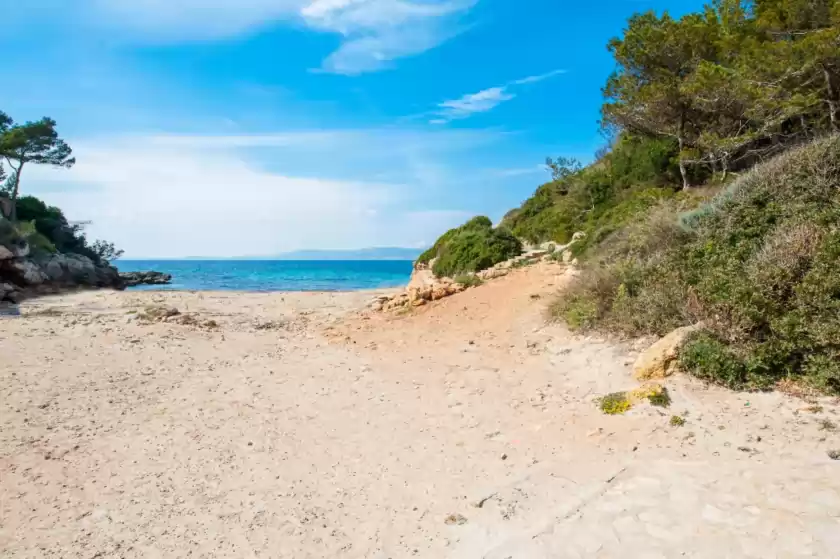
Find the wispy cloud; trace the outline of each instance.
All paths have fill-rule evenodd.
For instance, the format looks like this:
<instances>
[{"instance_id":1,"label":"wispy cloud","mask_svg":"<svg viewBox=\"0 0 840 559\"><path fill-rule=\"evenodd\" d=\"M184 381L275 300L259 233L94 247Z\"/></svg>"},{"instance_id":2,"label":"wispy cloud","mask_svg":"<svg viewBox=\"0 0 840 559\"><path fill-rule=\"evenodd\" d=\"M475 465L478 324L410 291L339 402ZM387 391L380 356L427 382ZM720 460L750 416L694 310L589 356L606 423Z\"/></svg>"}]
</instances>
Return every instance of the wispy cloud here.
<instances>
[{"instance_id":1,"label":"wispy cloud","mask_svg":"<svg viewBox=\"0 0 840 559\"><path fill-rule=\"evenodd\" d=\"M344 39L339 48L325 59L319 71L346 74L356 74L378 70L399 58L418 54L435 47L460 33L465 28L460 20L480 0L83 0L92 10L92 15L99 23L131 30L138 40L177 42L188 40L209 40L236 36L282 22L302 24L316 31L341 35Z\"/></svg>"},{"instance_id":2,"label":"wispy cloud","mask_svg":"<svg viewBox=\"0 0 840 559\"><path fill-rule=\"evenodd\" d=\"M25 190L63 209L71 220L91 221L89 237L111 239L132 257L232 256L246 254L269 254L302 248L356 248L366 246L414 245L432 242L442 232L464 221L468 215L457 204L439 207L440 196L419 194L446 188L450 181L446 159L453 151L472 150L486 140L460 131L419 132L402 130L358 130L294 131L260 135L203 136L191 135L150 135L110 136L71 141L78 163L72 170L32 169ZM321 163L328 158L332 163L326 170Z\"/></svg>"},{"instance_id":3,"label":"wispy cloud","mask_svg":"<svg viewBox=\"0 0 840 559\"><path fill-rule=\"evenodd\" d=\"M465 95L457 99L445 101L439 104L437 109L428 113L435 117L430 120L430 124L444 124L450 121L467 118L474 114L489 111L501 104L516 98L515 88L522 86L537 83L566 72L565 70L558 69L543 74L535 75L511 81L501 86L492 87L472 94Z\"/></svg>"}]
</instances>

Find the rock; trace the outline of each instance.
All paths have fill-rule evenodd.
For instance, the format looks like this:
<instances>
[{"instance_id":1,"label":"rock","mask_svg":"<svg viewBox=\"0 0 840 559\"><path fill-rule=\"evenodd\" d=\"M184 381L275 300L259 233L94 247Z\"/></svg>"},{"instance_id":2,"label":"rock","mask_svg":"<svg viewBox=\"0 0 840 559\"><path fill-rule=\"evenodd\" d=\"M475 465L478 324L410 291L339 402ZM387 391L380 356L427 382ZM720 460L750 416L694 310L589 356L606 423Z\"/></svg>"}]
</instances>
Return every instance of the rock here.
<instances>
[{"instance_id":1,"label":"rock","mask_svg":"<svg viewBox=\"0 0 840 559\"><path fill-rule=\"evenodd\" d=\"M171 275L155 271L142 271L138 272L123 272L118 275L128 288L139 285L165 285L171 283L172 277Z\"/></svg>"},{"instance_id":2,"label":"rock","mask_svg":"<svg viewBox=\"0 0 840 559\"><path fill-rule=\"evenodd\" d=\"M30 260L16 260L10 261L10 271L12 274L12 279L16 279L15 283L27 286L37 286L49 280L49 276L36 264Z\"/></svg>"},{"instance_id":3,"label":"rock","mask_svg":"<svg viewBox=\"0 0 840 559\"><path fill-rule=\"evenodd\" d=\"M494 279L508 275L510 272L510 267L505 267L503 268L491 268L477 273L476 276L483 280L489 280Z\"/></svg>"},{"instance_id":4,"label":"rock","mask_svg":"<svg viewBox=\"0 0 840 559\"><path fill-rule=\"evenodd\" d=\"M0 260L6 260L11 259L16 257L14 252L2 245L0 245Z\"/></svg>"},{"instance_id":5,"label":"rock","mask_svg":"<svg viewBox=\"0 0 840 559\"><path fill-rule=\"evenodd\" d=\"M20 298L20 294L18 289L15 285L8 283L0 283L0 302L4 301L8 301L14 303L18 303Z\"/></svg>"},{"instance_id":6,"label":"rock","mask_svg":"<svg viewBox=\"0 0 840 559\"><path fill-rule=\"evenodd\" d=\"M677 358L679 350L690 334L702 328L702 323L694 325L678 328L656 342L640 355L633 366L633 376L638 380L660 379L672 375L675 369L672 365Z\"/></svg>"}]
</instances>

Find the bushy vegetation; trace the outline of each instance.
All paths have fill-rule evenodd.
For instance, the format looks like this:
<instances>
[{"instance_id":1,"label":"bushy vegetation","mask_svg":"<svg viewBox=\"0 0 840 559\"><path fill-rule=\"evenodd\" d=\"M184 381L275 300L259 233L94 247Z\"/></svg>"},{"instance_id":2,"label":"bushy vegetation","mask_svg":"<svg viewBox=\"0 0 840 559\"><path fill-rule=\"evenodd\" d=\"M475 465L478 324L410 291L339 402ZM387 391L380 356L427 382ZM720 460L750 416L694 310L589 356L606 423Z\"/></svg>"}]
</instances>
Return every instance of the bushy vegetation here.
<instances>
[{"instance_id":1,"label":"bushy vegetation","mask_svg":"<svg viewBox=\"0 0 840 559\"><path fill-rule=\"evenodd\" d=\"M519 255L522 251L521 242L505 228L494 228L488 217L480 216L472 219L460 227L450 230L440 237L436 243L419 257L418 263L428 264L433 260L432 272L439 277L453 277L464 274L477 272L489 268L498 263Z\"/></svg>"},{"instance_id":2,"label":"bushy vegetation","mask_svg":"<svg viewBox=\"0 0 840 559\"><path fill-rule=\"evenodd\" d=\"M573 161L563 161L564 167L560 168L556 163L552 169L553 181L543 185L519 208L508 213L501 224L517 236L534 244L549 241L566 244L578 230L586 233L586 241L575 245L573 250L576 255L584 254L590 246L600 243L621 227L643 215L660 201L683 196L676 182L676 159L678 152L672 141L622 135L615 143L611 151L603 155L595 164L583 169Z\"/></svg>"},{"instance_id":3,"label":"bushy vegetation","mask_svg":"<svg viewBox=\"0 0 840 559\"><path fill-rule=\"evenodd\" d=\"M88 242L84 233L84 223L71 224L59 208L49 206L34 196L19 196L22 170L29 164L69 168L75 164L71 149L58 135L55 121L48 118L17 125L6 113L0 112L0 181L5 181L0 191L0 195L8 198L11 210L8 216L0 215L0 244L17 247L28 246L35 255L59 252L86 256L95 262L102 264L117 258L123 253L107 241ZM11 172L7 174L5 166L9 167Z\"/></svg>"},{"instance_id":4,"label":"bushy vegetation","mask_svg":"<svg viewBox=\"0 0 840 559\"><path fill-rule=\"evenodd\" d=\"M31 196L24 196L17 200L18 222L0 219L0 244L7 246L29 246L30 252L36 256L58 252L85 256L98 263L103 264L118 258L123 252L116 249L113 244L103 241L88 242L84 232L84 223L71 224L59 208L48 206L38 198Z\"/></svg>"},{"instance_id":5,"label":"bushy vegetation","mask_svg":"<svg viewBox=\"0 0 840 559\"><path fill-rule=\"evenodd\" d=\"M473 274L463 274L454 278L455 282L467 288L480 286L484 283L477 275Z\"/></svg>"},{"instance_id":6,"label":"bushy vegetation","mask_svg":"<svg viewBox=\"0 0 840 559\"><path fill-rule=\"evenodd\" d=\"M706 328L691 338L682 350L681 364L696 375L736 388L767 388L782 378L793 378L830 393L840 393L840 137L834 136L791 151L750 171L701 208L678 216L673 207L661 207L641 223L628 228L608 246L599 247L571 292L556 303L554 311L578 328L603 327L626 335L663 334L676 327L704 320Z\"/></svg>"}]
</instances>

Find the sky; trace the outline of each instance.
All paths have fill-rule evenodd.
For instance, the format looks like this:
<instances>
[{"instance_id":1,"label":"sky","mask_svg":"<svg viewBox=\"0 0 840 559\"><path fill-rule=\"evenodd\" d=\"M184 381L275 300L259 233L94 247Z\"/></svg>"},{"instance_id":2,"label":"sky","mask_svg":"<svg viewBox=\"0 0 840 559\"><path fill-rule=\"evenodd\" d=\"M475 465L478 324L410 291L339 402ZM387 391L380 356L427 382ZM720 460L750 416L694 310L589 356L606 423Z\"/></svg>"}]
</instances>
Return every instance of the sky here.
<instances>
[{"instance_id":1,"label":"sky","mask_svg":"<svg viewBox=\"0 0 840 559\"><path fill-rule=\"evenodd\" d=\"M108 239L126 251L125 258L267 255L298 249L338 249L383 246L425 247L444 231L478 214L497 221L550 178L543 164L547 156L575 157L586 163L605 142L598 125L602 86L614 66L606 45L634 12L653 9L679 15L700 5L688 0L602 0L596 3L537 0L0 0L5 26L0 42L4 57L4 78L0 94L0 108L19 122L51 116L78 158L74 169L27 168L21 189L63 209L72 221L89 221L88 237Z\"/></svg>"}]
</instances>

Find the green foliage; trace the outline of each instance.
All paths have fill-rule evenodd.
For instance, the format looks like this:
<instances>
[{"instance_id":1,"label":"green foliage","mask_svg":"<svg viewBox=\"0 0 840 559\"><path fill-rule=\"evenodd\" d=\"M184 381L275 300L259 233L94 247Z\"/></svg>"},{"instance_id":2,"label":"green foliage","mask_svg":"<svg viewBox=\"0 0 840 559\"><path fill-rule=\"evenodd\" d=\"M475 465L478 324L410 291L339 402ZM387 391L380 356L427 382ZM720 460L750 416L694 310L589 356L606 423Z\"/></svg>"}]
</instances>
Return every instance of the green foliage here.
<instances>
[{"instance_id":1,"label":"green foliage","mask_svg":"<svg viewBox=\"0 0 840 559\"><path fill-rule=\"evenodd\" d=\"M661 387L661 390L656 391L649 394L647 398L650 404L656 407L661 407L666 408L670 406L672 399L671 401L670 395L665 387Z\"/></svg>"},{"instance_id":2,"label":"green foliage","mask_svg":"<svg viewBox=\"0 0 840 559\"><path fill-rule=\"evenodd\" d=\"M749 384L749 377L746 364L727 344L707 332L701 332L689 339L682 348L680 356L680 365L684 370L697 376L735 389L757 388Z\"/></svg>"},{"instance_id":3,"label":"green foliage","mask_svg":"<svg viewBox=\"0 0 840 559\"><path fill-rule=\"evenodd\" d=\"M108 263L121 257L124 251L117 249L113 243L101 240L96 240L89 248L96 256L96 260L104 263Z\"/></svg>"},{"instance_id":4,"label":"green foliage","mask_svg":"<svg viewBox=\"0 0 840 559\"><path fill-rule=\"evenodd\" d=\"M673 427L680 427L684 426L686 422L684 418L683 417L674 415L670 419L669 424Z\"/></svg>"},{"instance_id":5,"label":"green foliage","mask_svg":"<svg viewBox=\"0 0 840 559\"><path fill-rule=\"evenodd\" d=\"M467 288L480 286L484 282L479 277L473 274L462 274L454 278L455 282Z\"/></svg>"},{"instance_id":6,"label":"green foliage","mask_svg":"<svg viewBox=\"0 0 840 559\"><path fill-rule=\"evenodd\" d=\"M437 257L442 250L452 238L461 232L472 230L481 231L492 227L492 221L488 218L484 216L476 216L460 227L451 229L445 233L436 241L434 245L419 256L417 263L427 264L432 260Z\"/></svg>"},{"instance_id":7,"label":"green foliage","mask_svg":"<svg viewBox=\"0 0 840 559\"><path fill-rule=\"evenodd\" d=\"M685 187L697 180L691 174L748 167L761 158L773 155L792 143L831 130L840 132L840 51L838 47L840 3L835 0L757 0L749 3L738 0L718 0L699 12L686 14L678 19L649 12L631 17L623 34L609 43L617 68L604 89L606 100L602 110L604 127L616 127L632 134L677 141L678 155L676 159Z\"/></svg>"},{"instance_id":8,"label":"green foliage","mask_svg":"<svg viewBox=\"0 0 840 559\"><path fill-rule=\"evenodd\" d=\"M621 415L632 408L632 404L630 401L626 392L615 392L598 399L596 402L600 410L607 415Z\"/></svg>"},{"instance_id":9,"label":"green foliage","mask_svg":"<svg viewBox=\"0 0 840 559\"><path fill-rule=\"evenodd\" d=\"M418 260L419 263L427 263L436 258L431 271L436 275L450 277L477 272L521 254L522 248L521 242L505 228L493 228L490 220L482 215L472 219L460 227L450 230L440 237L433 247L421 255Z\"/></svg>"},{"instance_id":10,"label":"green foliage","mask_svg":"<svg viewBox=\"0 0 840 559\"><path fill-rule=\"evenodd\" d=\"M18 198L21 177L26 164L47 165L68 168L72 167L75 163L70 146L58 136L55 121L46 117L38 121L21 124L16 124L3 112L0 116L0 157L4 158L13 171L8 189L13 203L11 219L16 222L17 218L15 202Z\"/></svg>"},{"instance_id":11,"label":"green foliage","mask_svg":"<svg viewBox=\"0 0 840 559\"><path fill-rule=\"evenodd\" d=\"M566 318L573 328L601 327L627 335L668 333L672 328L704 320L709 329L691 339L682 349L682 367L701 377L736 388L763 389L784 378L794 377L828 393L840 393L840 238L840 137L835 136L786 153L746 174L699 210L687 215L671 202L649 213L644 222L634 223L614 235L610 244L599 247L579 280L553 307L555 315Z\"/></svg>"},{"instance_id":12,"label":"green foliage","mask_svg":"<svg viewBox=\"0 0 840 559\"><path fill-rule=\"evenodd\" d=\"M602 242L622 226L644 214L646 210L660 200L673 197L675 193L674 182L677 176L675 159L677 152L674 142L670 141L622 135L613 146L612 151L603 156L597 163L585 169L567 166L552 174L558 179L538 188L534 195L523 203L521 207L508 213L502 223L517 236L535 244L550 241L567 244L576 231L587 233L586 240L574 246L574 255L582 255L592 246Z\"/></svg>"},{"instance_id":13,"label":"green foliage","mask_svg":"<svg viewBox=\"0 0 840 559\"><path fill-rule=\"evenodd\" d=\"M60 209L46 204L39 199L31 196L24 196L17 200L18 221L13 227L8 220L0 220L15 231L14 239L28 243L34 252L47 253L57 252L83 255L98 263L105 263L118 257L122 253L110 243L99 241L90 244L85 237L82 224L70 224ZM0 243L9 246L12 240L9 233L0 233Z\"/></svg>"}]
</instances>

